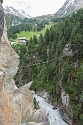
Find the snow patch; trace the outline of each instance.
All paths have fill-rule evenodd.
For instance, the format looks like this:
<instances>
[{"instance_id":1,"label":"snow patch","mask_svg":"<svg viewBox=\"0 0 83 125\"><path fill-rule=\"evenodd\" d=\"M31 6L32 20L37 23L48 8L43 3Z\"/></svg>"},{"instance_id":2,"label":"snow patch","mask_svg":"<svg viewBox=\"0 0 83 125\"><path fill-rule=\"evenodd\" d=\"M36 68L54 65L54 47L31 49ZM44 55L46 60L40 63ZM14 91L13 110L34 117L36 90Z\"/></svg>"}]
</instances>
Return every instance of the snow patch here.
<instances>
[{"instance_id":1,"label":"snow patch","mask_svg":"<svg viewBox=\"0 0 83 125\"><path fill-rule=\"evenodd\" d=\"M29 16L28 11L29 8L31 7L28 4L26 4L26 2L24 2L23 0L16 0L16 1L12 1L11 3L8 3L8 5L5 5L5 3L3 3L3 6L5 9L11 12L10 13L14 14L14 15L18 15L19 14L25 17L31 17ZM14 8L16 11L14 11ZM16 13L18 13L16 14ZM14 5L15 5L15 6ZM17 12L16 12L17 11Z\"/></svg>"},{"instance_id":2,"label":"snow patch","mask_svg":"<svg viewBox=\"0 0 83 125\"><path fill-rule=\"evenodd\" d=\"M66 6L65 9L67 9L71 3L72 6L75 2L75 0L70 0Z\"/></svg>"}]
</instances>

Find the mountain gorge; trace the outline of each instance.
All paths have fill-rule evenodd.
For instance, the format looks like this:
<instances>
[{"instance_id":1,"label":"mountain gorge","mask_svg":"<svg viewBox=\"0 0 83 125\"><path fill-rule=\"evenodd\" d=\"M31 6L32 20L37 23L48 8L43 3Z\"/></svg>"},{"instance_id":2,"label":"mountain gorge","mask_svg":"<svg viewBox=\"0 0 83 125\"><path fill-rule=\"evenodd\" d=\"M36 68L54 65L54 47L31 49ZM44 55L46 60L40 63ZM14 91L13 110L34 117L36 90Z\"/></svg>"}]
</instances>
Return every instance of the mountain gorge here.
<instances>
[{"instance_id":1,"label":"mountain gorge","mask_svg":"<svg viewBox=\"0 0 83 125\"><path fill-rule=\"evenodd\" d=\"M18 87L23 85L32 80L33 80L33 84L31 85L30 89L33 90L41 95L42 92L45 91L49 93L48 99L54 106L58 105L59 107L64 120L70 125L77 125L82 125L83 119L83 68L83 34L83 9L80 9L75 13L62 22L58 22L57 24L53 26L49 29L47 29L44 35L40 34L38 38L35 34L35 36L26 42L26 44L22 44L12 45L15 50L20 56L19 70L15 78L16 83Z\"/></svg>"},{"instance_id":2,"label":"mountain gorge","mask_svg":"<svg viewBox=\"0 0 83 125\"><path fill-rule=\"evenodd\" d=\"M47 28L44 34L40 33L38 31L47 24L47 20L35 19L28 18L24 19L25 23L23 26L23 19L21 19L17 16L14 16L9 14L6 20L10 23L8 18L10 15L11 21L11 25L16 25L16 26L11 27L10 33L14 33L12 35L10 34L10 39L13 35L13 40L16 36L16 33L18 33L24 29L24 33L28 31L34 30L36 33L35 27L39 34L34 36L26 40L26 43L21 44L17 43L12 45L9 44L7 36L7 31L5 23L3 9L1 3L0 4L0 48L1 46L0 53L0 110L0 124L3 125L50 125L66 125L62 123L63 119L69 125L83 125L83 8L77 11L77 8L82 7L82 0L67 0L61 9L56 14L52 16L52 18L61 17L69 15L65 20L57 21L59 23L55 23L55 25L51 25L50 28ZM46 101L53 105L52 110L58 113L60 112L62 116L62 120L58 121L59 117L54 114L49 113L49 111L45 110L45 113L43 110L39 109L39 103L35 99L33 100L33 96L34 92L39 95L46 99ZM33 102L34 102L35 111L33 108ZM47 121L50 118L52 122ZM41 104L43 104L40 96ZM29 7L27 5L27 10ZM21 25L17 25L19 23ZM56 116L53 118L52 116ZM76 7L76 9L73 8ZM22 12L24 11L19 11ZM13 23L12 21L13 18Z\"/></svg>"},{"instance_id":3,"label":"mountain gorge","mask_svg":"<svg viewBox=\"0 0 83 125\"><path fill-rule=\"evenodd\" d=\"M3 8L1 4L2 1L0 0L0 125L29 125L27 124L32 125L49 125L49 122L47 121L47 117L44 112L44 111L41 110L36 112L36 110L34 110L33 97L34 92L30 90L29 91L29 87L31 83L27 84L28 85L23 86L18 89L15 84L14 77L18 69L19 56L18 55L13 49L10 45L8 41L7 34L6 24L5 21L4 16L4 12ZM30 121L34 121L32 122L30 124ZM40 120L43 119L42 121Z\"/></svg>"}]
</instances>

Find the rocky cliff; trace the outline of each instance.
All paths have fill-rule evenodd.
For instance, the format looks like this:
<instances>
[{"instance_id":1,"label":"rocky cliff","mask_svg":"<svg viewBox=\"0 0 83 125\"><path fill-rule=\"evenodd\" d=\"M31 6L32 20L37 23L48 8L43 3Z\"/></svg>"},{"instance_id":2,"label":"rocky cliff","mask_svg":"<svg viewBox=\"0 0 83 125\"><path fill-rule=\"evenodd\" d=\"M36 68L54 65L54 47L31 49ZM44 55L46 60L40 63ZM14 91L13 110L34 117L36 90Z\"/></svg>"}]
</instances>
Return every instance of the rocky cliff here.
<instances>
[{"instance_id":1,"label":"rocky cliff","mask_svg":"<svg viewBox=\"0 0 83 125\"><path fill-rule=\"evenodd\" d=\"M19 89L15 87L14 77L18 69L19 57L9 44L8 42L7 33L6 24L5 26L4 12L1 3L0 4L0 125L20 125L21 122L25 115L26 117L30 116L33 108L33 95L32 91L29 90L29 87L24 87L22 90L20 87L20 92L17 93L19 94L15 94L16 88L19 92Z\"/></svg>"},{"instance_id":2,"label":"rocky cliff","mask_svg":"<svg viewBox=\"0 0 83 125\"><path fill-rule=\"evenodd\" d=\"M67 125L72 125L73 123L73 113L72 108L70 102L69 94L67 94L61 84L60 86L61 90L59 91L61 91L61 95L59 96L61 96L61 100L63 101L59 102L60 108L60 112L64 120L65 121L69 124Z\"/></svg>"},{"instance_id":3,"label":"rocky cliff","mask_svg":"<svg viewBox=\"0 0 83 125\"><path fill-rule=\"evenodd\" d=\"M44 115L43 111L37 110L39 111L34 110L33 100L33 96L34 92L30 90L29 89L30 86L32 82L31 82L26 85L19 88L15 85L14 76L15 76L18 69L19 59L19 57L15 51L13 50L8 41L7 34L6 23L4 17L4 13L3 8L0 2L0 125L23 125L27 124L34 125L49 125L49 122L45 120L47 120L47 116L45 117L44 118L45 114ZM43 121L40 120L43 119Z\"/></svg>"}]
</instances>

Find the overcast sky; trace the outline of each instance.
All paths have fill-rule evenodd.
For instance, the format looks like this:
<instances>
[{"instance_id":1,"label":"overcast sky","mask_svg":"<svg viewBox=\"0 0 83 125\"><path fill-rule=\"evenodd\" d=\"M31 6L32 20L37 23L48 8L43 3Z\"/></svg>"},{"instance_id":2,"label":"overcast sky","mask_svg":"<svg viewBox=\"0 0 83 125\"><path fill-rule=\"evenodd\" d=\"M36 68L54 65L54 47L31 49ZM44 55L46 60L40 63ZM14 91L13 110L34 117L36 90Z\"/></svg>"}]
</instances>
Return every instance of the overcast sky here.
<instances>
[{"instance_id":1,"label":"overcast sky","mask_svg":"<svg viewBox=\"0 0 83 125\"><path fill-rule=\"evenodd\" d=\"M28 13L32 16L36 16L48 14L52 14L56 12L61 6L62 8L62 6L66 0L18 0L20 1L25 1L29 6L30 4L30 8L28 9ZM16 2L17 0L4 0L4 3L10 5L15 6L16 4Z\"/></svg>"}]
</instances>

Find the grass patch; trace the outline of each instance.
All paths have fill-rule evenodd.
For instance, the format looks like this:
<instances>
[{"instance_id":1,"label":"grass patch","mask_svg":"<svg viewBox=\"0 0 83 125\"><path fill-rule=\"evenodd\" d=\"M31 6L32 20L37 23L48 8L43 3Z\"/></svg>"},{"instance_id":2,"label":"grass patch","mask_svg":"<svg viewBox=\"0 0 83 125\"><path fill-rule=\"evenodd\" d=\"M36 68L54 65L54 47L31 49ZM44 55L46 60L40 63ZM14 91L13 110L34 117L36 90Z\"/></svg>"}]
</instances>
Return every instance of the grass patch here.
<instances>
[{"instance_id":1,"label":"grass patch","mask_svg":"<svg viewBox=\"0 0 83 125\"><path fill-rule=\"evenodd\" d=\"M39 31L32 32L34 31L25 31L27 32L23 31L18 34L17 33L17 38L14 40L18 41L18 38L20 38L24 37L28 40L35 35L38 36L42 33L44 35L46 31L47 27L49 30L50 28L53 24L53 23L48 24L50 25L45 25L45 29L44 27L41 31L37 32Z\"/></svg>"}]
</instances>

